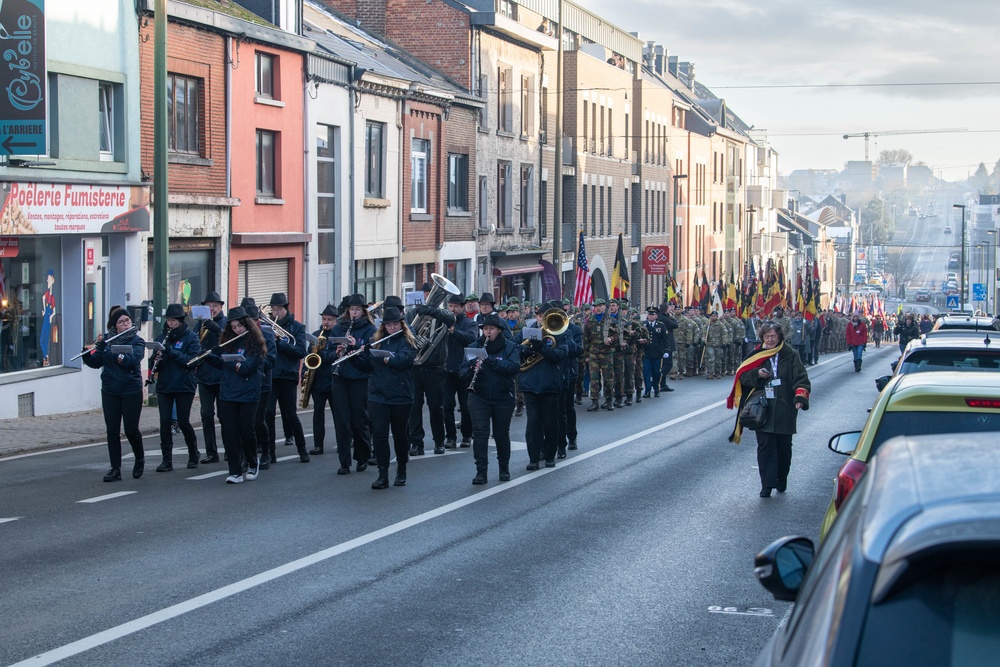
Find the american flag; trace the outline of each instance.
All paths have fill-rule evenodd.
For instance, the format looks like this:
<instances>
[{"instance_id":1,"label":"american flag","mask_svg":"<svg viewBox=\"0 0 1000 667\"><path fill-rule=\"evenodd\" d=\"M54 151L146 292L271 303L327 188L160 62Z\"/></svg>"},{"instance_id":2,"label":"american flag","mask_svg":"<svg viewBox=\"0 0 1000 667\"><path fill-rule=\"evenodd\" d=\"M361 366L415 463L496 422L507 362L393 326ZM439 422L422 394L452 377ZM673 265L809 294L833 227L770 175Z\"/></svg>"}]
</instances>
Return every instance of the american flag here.
<instances>
[{"instance_id":1,"label":"american flag","mask_svg":"<svg viewBox=\"0 0 1000 667\"><path fill-rule=\"evenodd\" d=\"M584 241L584 234L580 231L579 238L579 245L574 300L574 306L579 307L592 300L592 291L591 278L586 253Z\"/></svg>"}]
</instances>

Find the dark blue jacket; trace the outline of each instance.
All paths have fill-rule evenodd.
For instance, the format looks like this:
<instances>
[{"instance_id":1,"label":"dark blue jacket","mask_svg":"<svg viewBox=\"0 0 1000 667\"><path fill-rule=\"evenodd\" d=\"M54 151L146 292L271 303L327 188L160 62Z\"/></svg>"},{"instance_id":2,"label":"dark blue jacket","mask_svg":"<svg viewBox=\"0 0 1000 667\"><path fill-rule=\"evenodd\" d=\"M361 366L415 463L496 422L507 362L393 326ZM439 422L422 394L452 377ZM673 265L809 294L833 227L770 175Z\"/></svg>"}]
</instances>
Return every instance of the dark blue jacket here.
<instances>
[{"instance_id":1,"label":"dark blue jacket","mask_svg":"<svg viewBox=\"0 0 1000 667\"><path fill-rule=\"evenodd\" d=\"M502 350L494 355L488 354L476 376L475 387L470 387L470 391L483 400L492 404L513 404L515 400L515 379L520 369L520 346L505 338L505 344ZM474 361L470 360L462 362L459 374L465 379L470 379L474 373ZM484 336L468 347L484 348L487 341Z\"/></svg>"},{"instance_id":2,"label":"dark blue jacket","mask_svg":"<svg viewBox=\"0 0 1000 667\"><path fill-rule=\"evenodd\" d=\"M332 335L338 337L346 337L349 328L350 335L356 339L356 344L354 348L349 348L345 351L345 355L369 343L377 331L374 325L364 316L351 325L351 320L346 318L338 319L332 331ZM343 379L354 380L368 378L368 373L360 370L349 361L338 364L337 375ZM403 333L395 337L400 338Z\"/></svg>"},{"instance_id":3,"label":"dark blue jacket","mask_svg":"<svg viewBox=\"0 0 1000 667\"><path fill-rule=\"evenodd\" d=\"M549 393L559 393L563 387L562 370L561 365L568 355L569 347L566 333L556 337L555 345L550 345L544 340L537 344L529 343L520 349L522 359L527 356L529 348L536 348L542 355L542 360L526 371L522 371L519 378L519 391L538 394ZM512 337L512 342L520 345L523 340L523 331L519 331ZM530 328L538 328L536 323Z\"/></svg>"},{"instance_id":4,"label":"dark blue jacket","mask_svg":"<svg viewBox=\"0 0 1000 667\"><path fill-rule=\"evenodd\" d=\"M272 327L264 323L260 328L266 344L267 353L262 361L260 369L262 378L261 383L261 393L270 393L271 389L272 374L272 370L276 362L277 354L276 341Z\"/></svg>"},{"instance_id":5,"label":"dark blue jacket","mask_svg":"<svg viewBox=\"0 0 1000 667\"><path fill-rule=\"evenodd\" d=\"M237 347L239 342L224 348L223 354L244 354L246 358L244 362L239 362L239 371L236 367L238 362L223 360L221 355L211 354L204 361L221 370L220 399L227 401L241 403L257 403L260 397L262 378L261 366L264 362L264 355L249 353L245 347Z\"/></svg>"},{"instance_id":6,"label":"dark blue jacket","mask_svg":"<svg viewBox=\"0 0 1000 667\"><path fill-rule=\"evenodd\" d=\"M310 372L314 375L312 386L312 393L329 393L332 388L332 363L337 357L336 350L336 346L327 340L322 349L316 352L319 356L321 360L320 366ZM321 328L312 334L318 338L321 334L328 339L333 336L332 330L328 331ZM308 371L303 364L302 371L303 378ZM317 344L317 343L314 343L310 348L310 355Z\"/></svg>"},{"instance_id":7,"label":"dark blue jacket","mask_svg":"<svg viewBox=\"0 0 1000 667\"><path fill-rule=\"evenodd\" d=\"M567 357L560 363L562 374L562 389L575 387L578 377L579 358L583 351L583 338L582 327L571 322L565 333L561 335L556 340L565 339L567 344Z\"/></svg>"},{"instance_id":8,"label":"dark blue jacket","mask_svg":"<svg viewBox=\"0 0 1000 667\"><path fill-rule=\"evenodd\" d=\"M659 321L651 322L647 320L641 325L646 328L649 338L649 343L645 346L643 354L644 358L653 359L662 359L664 354L670 351L668 343L668 337L667 328L664 322Z\"/></svg>"},{"instance_id":9,"label":"dark blue jacket","mask_svg":"<svg viewBox=\"0 0 1000 667\"><path fill-rule=\"evenodd\" d=\"M395 405L411 404L413 400L413 363L417 350L405 339L405 334L399 334L379 345L377 349L393 352L395 356L385 363L382 358L374 358L367 350L353 357L347 362L362 372L369 373L369 401L380 404Z\"/></svg>"},{"instance_id":10,"label":"dark blue jacket","mask_svg":"<svg viewBox=\"0 0 1000 667\"><path fill-rule=\"evenodd\" d=\"M85 354L82 358L83 362L90 368L101 369L102 392L111 396L122 397L142 392L143 384L141 368L142 362L145 355L145 342L140 336L136 335L128 342L112 341L110 345L102 349L95 348L93 353ZM133 351L128 354L123 354L121 359L109 348L120 345L129 345ZM105 334L105 338L111 338L112 334Z\"/></svg>"},{"instance_id":11,"label":"dark blue jacket","mask_svg":"<svg viewBox=\"0 0 1000 667\"><path fill-rule=\"evenodd\" d=\"M210 320L201 321L198 328L195 332L198 337L202 350L208 350L218 345L220 335L226 324L226 316L224 312L220 312L218 316ZM196 367L197 382L209 385L219 385L221 381L221 370L210 365L202 363ZM208 325L208 322L212 322L217 326Z\"/></svg>"},{"instance_id":12,"label":"dark blue jacket","mask_svg":"<svg viewBox=\"0 0 1000 667\"><path fill-rule=\"evenodd\" d=\"M291 335L293 339L276 338L277 359L272 372L273 379L298 381L300 361L308 354L309 349L306 337L306 331L304 325L294 320L294 316L290 312L282 320L277 322L281 327Z\"/></svg>"},{"instance_id":13,"label":"dark blue jacket","mask_svg":"<svg viewBox=\"0 0 1000 667\"><path fill-rule=\"evenodd\" d=\"M447 355L445 365L447 372L458 373L464 361L464 349L472 345L479 336L479 330L475 320L464 316L456 317L453 332L446 335L447 344Z\"/></svg>"},{"instance_id":14,"label":"dark blue jacket","mask_svg":"<svg viewBox=\"0 0 1000 667\"><path fill-rule=\"evenodd\" d=\"M186 364L203 351L196 334L184 324L177 329L163 331L155 340L164 344L165 348L157 365L156 393L195 393L197 381L194 369ZM148 364L152 365L157 355L153 353Z\"/></svg>"}]
</instances>

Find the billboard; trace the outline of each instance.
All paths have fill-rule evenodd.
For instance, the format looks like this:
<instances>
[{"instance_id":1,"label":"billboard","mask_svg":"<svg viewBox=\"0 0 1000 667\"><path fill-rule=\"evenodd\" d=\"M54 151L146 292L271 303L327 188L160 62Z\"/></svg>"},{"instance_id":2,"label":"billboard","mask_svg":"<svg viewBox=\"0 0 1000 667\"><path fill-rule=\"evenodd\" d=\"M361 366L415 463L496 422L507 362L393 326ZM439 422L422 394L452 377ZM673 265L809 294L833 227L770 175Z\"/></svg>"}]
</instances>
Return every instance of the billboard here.
<instances>
[{"instance_id":1,"label":"billboard","mask_svg":"<svg viewBox=\"0 0 1000 667\"><path fill-rule=\"evenodd\" d=\"M150 231L149 188L144 186L60 184L28 182L3 182L2 187L3 204L0 213L0 236L67 234L95 234Z\"/></svg>"},{"instance_id":2,"label":"billboard","mask_svg":"<svg viewBox=\"0 0 1000 667\"><path fill-rule=\"evenodd\" d=\"M666 275L669 261L669 247L665 245L648 245L643 250L643 270L646 275Z\"/></svg>"},{"instance_id":3,"label":"billboard","mask_svg":"<svg viewBox=\"0 0 1000 667\"><path fill-rule=\"evenodd\" d=\"M3 0L0 5L0 52L7 67L0 68L0 149L4 155L37 155L47 153L46 130L46 69L44 0Z\"/></svg>"}]
</instances>

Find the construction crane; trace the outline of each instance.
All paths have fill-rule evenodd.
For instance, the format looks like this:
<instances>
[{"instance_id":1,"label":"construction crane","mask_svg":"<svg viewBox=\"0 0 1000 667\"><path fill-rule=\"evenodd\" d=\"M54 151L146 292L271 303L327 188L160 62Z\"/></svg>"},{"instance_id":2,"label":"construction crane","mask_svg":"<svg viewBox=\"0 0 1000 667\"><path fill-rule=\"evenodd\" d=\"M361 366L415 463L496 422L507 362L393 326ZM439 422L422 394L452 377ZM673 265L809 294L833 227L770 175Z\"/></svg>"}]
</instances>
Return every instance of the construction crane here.
<instances>
[{"instance_id":1,"label":"construction crane","mask_svg":"<svg viewBox=\"0 0 1000 667\"><path fill-rule=\"evenodd\" d=\"M869 138L877 138L881 136L892 136L918 134L945 133L965 132L968 128L948 128L944 129L906 130L874 131L844 134L843 139L863 137L865 141L865 162L869 161Z\"/></svg>"}]
</instances>

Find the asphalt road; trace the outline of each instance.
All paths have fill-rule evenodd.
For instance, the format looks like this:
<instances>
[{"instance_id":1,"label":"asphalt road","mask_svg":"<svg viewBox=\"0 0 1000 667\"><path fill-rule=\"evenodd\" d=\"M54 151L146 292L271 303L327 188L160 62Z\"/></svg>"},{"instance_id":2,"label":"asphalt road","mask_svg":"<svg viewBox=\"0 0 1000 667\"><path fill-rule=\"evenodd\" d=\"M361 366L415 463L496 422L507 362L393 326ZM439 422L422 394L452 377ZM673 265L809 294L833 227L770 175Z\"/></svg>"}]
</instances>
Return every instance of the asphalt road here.
<instances>
[{"instance_id":1,"label":"asphalt road","mask_svg":"<svg viewBox=\"0 0 1000 667\"><path fill-rule=\"evenodd\" d=\"M824 447L831 434L860 427L876 395L873 377L886 373L896 347L870 348L864 370L856 375L848 353L824 356L812 371L812 408L801 415L787 494L759 499L754 436L748 433L740 447L726 442L735 415L723 407L730 381L684 380L674 392L612 413L580 414L580 449L555 468L525 473L526 451L514 450L511 483L497 483L493 465L488 487L473 487L471 450L413 460L407 487L372 492L374 470L337 477L337 458L328 454L303 465L293 456L241 486L224 485L223 465L158 474L149 469L143 479L103 485L104 448L78 449L0 462L0 565L0 664L137 665L214 665L331 664L486 665L749 665L790 607L771 599L752 577L752 555L774 538L793 533L816 537L842 458ZM522 442L524 418L516 418L512 432Z\"/></svg>"}]
</instances>

